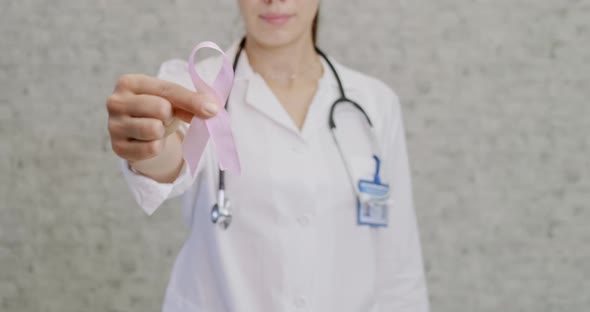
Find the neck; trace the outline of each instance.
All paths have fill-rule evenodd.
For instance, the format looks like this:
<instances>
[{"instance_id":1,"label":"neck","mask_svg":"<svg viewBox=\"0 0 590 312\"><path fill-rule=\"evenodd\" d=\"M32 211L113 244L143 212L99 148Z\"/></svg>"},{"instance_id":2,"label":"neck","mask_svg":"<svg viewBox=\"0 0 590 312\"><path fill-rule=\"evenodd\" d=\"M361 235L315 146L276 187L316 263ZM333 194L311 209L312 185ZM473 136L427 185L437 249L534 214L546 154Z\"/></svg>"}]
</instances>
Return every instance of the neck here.
<instances>
[{"instance_id":1,"label":"neck","mask_svg":"<svg viewBox=\"0 0 590 312\"><path fill-rule=\"evenodd\" d=\"M311 37L304 37L285 45L275 47L271 47L263 45L248 36L245 47L249 62L252 66L253 70L264 75L291 77L306 69L311 68L320 62L317 54Z\"/></svg>"}]
</instances>

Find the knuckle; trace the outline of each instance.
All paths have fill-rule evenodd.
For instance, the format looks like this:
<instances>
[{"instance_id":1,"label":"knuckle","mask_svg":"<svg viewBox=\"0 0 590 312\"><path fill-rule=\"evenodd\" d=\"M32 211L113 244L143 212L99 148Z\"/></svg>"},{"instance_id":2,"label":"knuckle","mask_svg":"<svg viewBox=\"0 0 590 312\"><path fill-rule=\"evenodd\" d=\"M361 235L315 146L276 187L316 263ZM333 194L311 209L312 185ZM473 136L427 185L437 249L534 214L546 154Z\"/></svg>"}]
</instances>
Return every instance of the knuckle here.
<instances>
[{"instance_id":1,"label":"knuckle","mask_svg":"<svg viewBox=\"0 0 590 312\"><path fill-rule=\"evenodd\" d=\"M158 121L154 120L149 120L151 121L147 123L142 127L144 127L143 131L147 138L155 138L160 137L161 131L163 127L162 123Z\"/></svg>"},{"instance_id":2,"label":"knuckle","mask_svg":"<svg viewBox=\"0 0 590 312\"><path fill-rule=\"evenodd\" d=\"M119 111L120 109L120 101L121 103L119 96L115 94L111 94L107 99L106 105L107 107L107 111L110 113L114 113Z\"/></svg>"},{"instance_id":3,"label":"knuckle","mask_svg":"<svg viewBox=\"0 0 590 312\"><path fill-rule=\"evenodd\" d=\"M137 139L144 139L147 137L148 127L144 122L136 124L133 126L133 130L134 134L133 137Z\"/></svg>"},{"instance_id":4,"label":"knuckle","mask_svg":"<svg viewBox=\"0 0 590 312\"><path fill-rule=\"evenodd\" d=\"M123 89L129 89L132 84L133 77L129 74L125 74L120 76L117 82L117 87Z\"/></svg>"},{"instance_id":5,"label":"knuckle","mask_svg":"<svg viewBox=\"0 0 590 312\"><path fill-rule=\"evenodd\" d=\"M141 124L139 125L133 122L130 122L127 127L126 130L126 136L133 139L139 139L143 137L144 136L144 132L143 128Z\"/></svg>"},{"instance_id":6,"label":"knuckle","mask_svg":"<svg viewBox=\"0 0 590 312\"><path fill-rule=\"evenodd\" d=\"M110 118L109 117L107 128L109 133L112 135L118 132L118 128L115 121Z\"/></svg>"},{"instance_id":7,"label":"knuckle","mask_svg":"<svg viewBox=\"0 0 590 312\"><path fill-rule=\"evenodd\" d=\"M163 138L165 134L166 130L166 128L162 122L156 120L154 128L155 133L154 133L156 137L161 138Z\"/></svg>"},{"instance_id":8,"label":"knuckle","mask_svg":"<svg viewBox=\"0 0 590 312\"><path fill-rule=\"evenodd\" d=\"M114 153L122 157L124 156L124 149L123 142L120 140L111 140L111 147Z\"/></svg>"},{"instance_id":9,"label":"knuckle","mask_svg":"<svg viewBox=\"0 0 590 312\"><path fill-rule=\"evenodd\" d=\"M163 120L167 119L170 111L170 107L168 103L165 99L160 99L154 109L154 113L157 119Z\"/></svg>"},{"instance_id":10,"label":"knuckle","mask_svg":"<svg viewBox=\"0 0 590 312\"><path fill-rule=\"evenodd\" d=\"M155 141L147 142L145 144L145 151L146 157L153 157L159 154L161 150L161 145L159 140L153 140Z\"/></svg>"}]
</instances>

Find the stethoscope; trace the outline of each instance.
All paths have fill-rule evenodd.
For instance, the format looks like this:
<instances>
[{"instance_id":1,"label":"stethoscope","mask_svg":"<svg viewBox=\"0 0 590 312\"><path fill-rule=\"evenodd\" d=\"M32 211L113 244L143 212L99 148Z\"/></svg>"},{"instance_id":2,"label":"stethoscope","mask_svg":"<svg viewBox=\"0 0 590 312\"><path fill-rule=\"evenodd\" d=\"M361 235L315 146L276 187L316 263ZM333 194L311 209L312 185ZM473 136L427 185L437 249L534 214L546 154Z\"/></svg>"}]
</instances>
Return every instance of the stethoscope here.
<instances>
[{"instance_id":1,"label":"stethoscope","mask_svg":"<svg viewBox=\"0 0 590 312\"><path fill-rule=\"evenodd\" d=\"M335 134L336 124L334 121L334 113L335 109L338 104L347 103L351 104L362 113L371 129L371 138L374 147L376 143L376 139L373 129L373 125L369 117L361 106L352 100L347 98L340 78L335 68L326 55L316 46L315 51L325 60L337 81L340 97L331 105L328 121L329 127L341 157L344 162L348 176L355 190L352 174L337 137ZM231 204L225 193L225 175L223 170L219 170L219 179L217 203L212 207L211 214L211 218L212 222L220 225L223 229L227 229L232 222ZM236 70L240 55L245 45L246 39L244 36L239 45L238 50L234 58L233 65L234 73ZM226 109L228 108L229 96L226 105Z\"/></svg>"}]
</instances>

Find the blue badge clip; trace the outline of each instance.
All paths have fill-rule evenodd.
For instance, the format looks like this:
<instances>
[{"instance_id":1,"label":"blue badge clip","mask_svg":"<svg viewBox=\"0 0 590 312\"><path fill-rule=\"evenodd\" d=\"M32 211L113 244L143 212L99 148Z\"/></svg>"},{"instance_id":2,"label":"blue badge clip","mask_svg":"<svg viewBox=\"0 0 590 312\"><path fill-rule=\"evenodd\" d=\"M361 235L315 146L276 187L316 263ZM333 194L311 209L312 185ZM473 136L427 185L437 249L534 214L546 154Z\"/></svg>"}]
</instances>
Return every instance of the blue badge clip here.
<instances>
[{"instance_id":1,"label":"blue badge clip","mask_svg":"<svg viewBox=\"0 0 590 312\"><path fill-rule=\"evenodd\" d=\"M372 181L370 180L359 180L358 185L360 196L367 198L361 201L361 197L357 198L358 222L359 225L380 226L387 226L387 208L382 205L375 206L376 202L371 200L368 202L364 201L370 198L385 198L389 196L389 187L387 184L383 184L380 177L380 171L381 161L378 156L373 155L373 159L375 159L376 165L375 173ZM371 205L370 202L374 202Z\"/></svg>"}]
</instances>

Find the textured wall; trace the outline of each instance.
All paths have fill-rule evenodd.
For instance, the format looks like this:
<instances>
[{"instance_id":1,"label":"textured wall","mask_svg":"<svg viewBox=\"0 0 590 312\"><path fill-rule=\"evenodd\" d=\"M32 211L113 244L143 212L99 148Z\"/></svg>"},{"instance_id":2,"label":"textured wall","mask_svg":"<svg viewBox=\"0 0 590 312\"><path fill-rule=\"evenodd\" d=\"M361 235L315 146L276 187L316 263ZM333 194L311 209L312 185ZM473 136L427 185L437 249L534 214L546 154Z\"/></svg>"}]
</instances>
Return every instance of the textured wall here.
<instances>
[{"instance_id":1,"label":"textured wall","mask_svg":"<svg viewBox=\"0 0 590 312\"><path fill-rule=\"evenodd\" d=\"M590 306L590 104L590 0L437 0L383 0L365 1L323 0L320 44L338 60L378 77L396 89L403 101L419 221L421 230L433 311L450 312L491 311L587 311ZM154 73L162 59L186 56L195 42L210 38L225 46L242 33L235 0L208 1L186 0L86 0L1 0L0 13L0 312L158 311L173 260L186 234L177 200L169 203L150 219L132 202L107 139L105 100L119 74L130 72Z\"/></svg>"}]
</instances>

